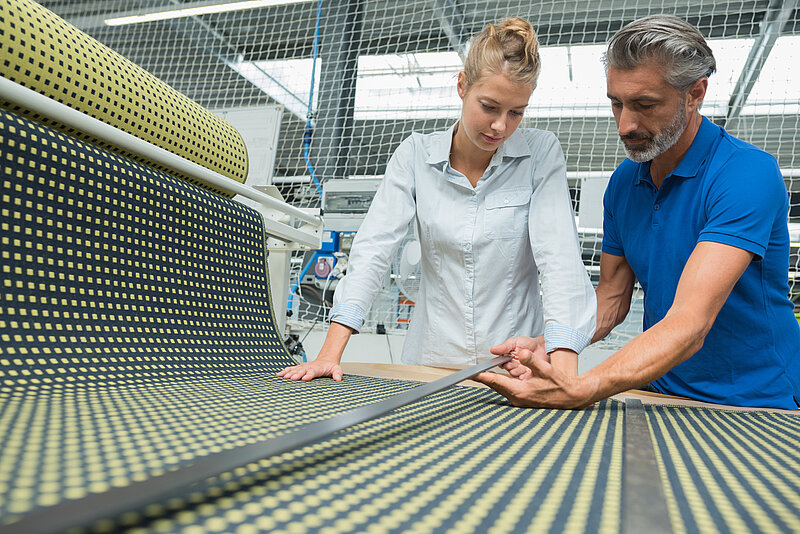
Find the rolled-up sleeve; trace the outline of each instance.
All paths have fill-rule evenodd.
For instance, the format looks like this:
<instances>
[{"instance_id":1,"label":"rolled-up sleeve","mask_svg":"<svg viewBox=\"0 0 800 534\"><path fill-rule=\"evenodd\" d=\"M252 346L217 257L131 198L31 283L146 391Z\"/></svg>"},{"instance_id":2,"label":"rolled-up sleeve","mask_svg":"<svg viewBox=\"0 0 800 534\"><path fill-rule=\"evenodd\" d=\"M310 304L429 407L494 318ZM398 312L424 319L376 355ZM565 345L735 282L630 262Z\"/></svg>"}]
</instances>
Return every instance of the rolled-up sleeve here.
<instances>
[{"instance_id":1,"label":"rolled-up sleeve","mask_svg":"<svg viewBox=\"0 0 800 534\"><path fill-rule=\"evenodd\" d=\"M368 310L381 286L392 259L407 233L410 223L416 214L415 183L413 174L415 153L413 136L406 139L397 149L387 165L384 178L362 223L353 244L348 263L347 275L337 285L334 295L334 303L331 313L331 321L346 325L357 331L361 330Z\"/></svg>"},{"instance_id":2,"label":"rolled-up sleeve","mask_svg":"<svg viewBox=\"0 0 800 534\"><path fill-rule=\"evenodd\" d=\"M560 348L569 349L579 353L589 344L596 328L596 299L594 290L582 261L573 212L566 179L566 168L562 150L556 137L551 133L541 145L534 164L534 190L530 204L529 231L531 246L540 276L543 300L545 349L548 353Z\"/></svg>"}]
</instances>

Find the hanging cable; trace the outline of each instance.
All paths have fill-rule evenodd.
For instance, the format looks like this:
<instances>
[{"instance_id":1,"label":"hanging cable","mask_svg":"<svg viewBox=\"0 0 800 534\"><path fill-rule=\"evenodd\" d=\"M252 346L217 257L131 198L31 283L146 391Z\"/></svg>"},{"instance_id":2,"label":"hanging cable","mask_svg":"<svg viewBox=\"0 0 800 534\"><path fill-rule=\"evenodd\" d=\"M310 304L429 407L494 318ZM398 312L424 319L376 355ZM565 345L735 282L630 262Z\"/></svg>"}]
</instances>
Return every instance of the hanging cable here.
<instances>
[{"instance_id":1,"label":"hanging cable","mask_svg":"<svg viewBox=\"0 0 800 534\"><path fill-rule=\"evenodd\" d=\"M322 196L322 189L310 159L310 148L313 135L313 128L312 121L314 117L313 108L313 102L317 57L318 59L319 39L322 10L322 0L319 0L317 5L316 26L312 52L312 69L307 112L307 121L304 129L303 138L303 150L305 162L311 176L311 179L316 188L319 195Z\"/></svg>"},{"instance_id":2,"label":"hanging cable","mask_svg":"<svg viewBox=\"0 0 800 534\"><path fill-rule=\"evenodd\" d=\"M292 311L293 307L294 293L298 290L301 283L303 279L308 271L316 261L318 256L317 250L315 251L310 259L303 268L295 282L290 289L288 297L288 302L287 309Z\"/></svg>"},{"instance_id":3,"label":"hanging cable","mask_svg":"<svg viewBox=\"0 0 800 534\"><path fill-rule=\"evenodd\" d=\"M318 193L321 197L322 191L321 186L310 160L310 147L313 134L313 130L312 121L314 116L313 111L313 103L316 68L319 46L319 38L321 22L322 8L322 0L318 0L317 8L315 34L312 49L312 69L307 110L307 121L304 129L303 140L303 149L305 162ZM316 250L310 260L306 265L291 288L289 293L287 309L292 311L294 294L299 288L300 283L308 270L313 264L318 256Z\"/></svg>"}]
</instances>

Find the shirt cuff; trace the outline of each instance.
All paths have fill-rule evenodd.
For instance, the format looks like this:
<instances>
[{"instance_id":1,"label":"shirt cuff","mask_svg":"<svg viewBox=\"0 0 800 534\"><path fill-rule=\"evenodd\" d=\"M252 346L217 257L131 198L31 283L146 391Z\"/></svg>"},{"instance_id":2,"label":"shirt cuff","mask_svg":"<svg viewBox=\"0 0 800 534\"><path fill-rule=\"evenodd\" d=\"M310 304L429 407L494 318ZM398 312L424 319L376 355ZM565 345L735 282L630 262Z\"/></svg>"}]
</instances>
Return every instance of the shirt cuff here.
<instances>
[{"instance_id":1,"label":"shirt cuff","mask_svg":"<svg viewBox=\"0 0 800 534\"><path fill-rule=\"evenodd\" d=\"M358 306L351 304L340 303L334 305L331 311L330 321L339 323L354 329L356 333L359 333L365 321L365 312Z\"/></svg>"},{"instance_id":2,"label":"shirt cuff","mask_svg":"<svg viewBox=\"0 0 800 534\"><path fill-rule=\"evenodd\" d=\"M568 349L579 353L590 344L591 338L582 332L556 323L549 323L545 325L544 339L545 337L545 350L548 354L557 349Z\"/></svg>"}]
</instances>

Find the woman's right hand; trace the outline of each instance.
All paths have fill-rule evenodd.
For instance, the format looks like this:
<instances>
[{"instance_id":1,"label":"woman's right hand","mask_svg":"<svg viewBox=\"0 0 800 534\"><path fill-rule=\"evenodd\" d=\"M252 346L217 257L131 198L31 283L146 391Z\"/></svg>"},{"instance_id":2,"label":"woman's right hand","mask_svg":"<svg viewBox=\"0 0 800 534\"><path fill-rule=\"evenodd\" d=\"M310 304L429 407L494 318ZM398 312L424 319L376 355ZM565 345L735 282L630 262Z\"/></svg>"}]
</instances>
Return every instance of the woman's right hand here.
<instances>
[{"instance_id":1,"label":"woman's right hand","mask_svg":"<svg viewBox=\"0 0 800 534\"><path fill-rule=\"evenodd\" d=\"M309 381L315 378L324 377L330 377L336 381L341 381L343 374L341 366L336 362L317 359L313 361L303 363L298 365L287 367L275 375L277 376L293 380Z\"/></svg>"},{"instance_id":2,"label":"woman's right hand","mask_svg":"<svg viewBox=\"0 0 800 534\"><path fill-rule=\"evenodd\" d=\"M288 367L279 372L276 376L294 380L310 381L315 378L324 377L330 377L337 381L342 381L343 371L339 364L347 342L354 329L336 322L331 322L325 341L317 356L316 360Z\"/></svg>"}]
</instances>

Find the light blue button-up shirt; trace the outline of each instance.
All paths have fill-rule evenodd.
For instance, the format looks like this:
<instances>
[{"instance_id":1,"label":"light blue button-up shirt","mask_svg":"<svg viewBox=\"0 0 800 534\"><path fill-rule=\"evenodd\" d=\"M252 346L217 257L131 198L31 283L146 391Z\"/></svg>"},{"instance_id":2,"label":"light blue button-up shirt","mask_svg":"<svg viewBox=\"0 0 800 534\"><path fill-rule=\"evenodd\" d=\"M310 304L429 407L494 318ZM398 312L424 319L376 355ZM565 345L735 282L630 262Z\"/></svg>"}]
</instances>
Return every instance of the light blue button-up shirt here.
<instances>
[{"instance_id":1,"label":"light blue button-up shirt","mask_svg":"<svg viewBox=\"0 0 800 534\"><path fill-rule=\"evenodd\" d=\"M517 335L537 336L544 333L547 352L564 347L580 353L589 343L595 329L596 297L582 262L566 179L564 155L554 134L536 129L519 129L500 146L474 189L465 176L448 165L453 129L429 134L413 134L398 147L387 166L384 179L354 241L348 264L348 273L336 288L331 320L359 330L412 219L416 223L422 251L420 289L401 358L404 364L451 366L469 365L490 357L489 347Z\"/></svg>"}]
</instances>

